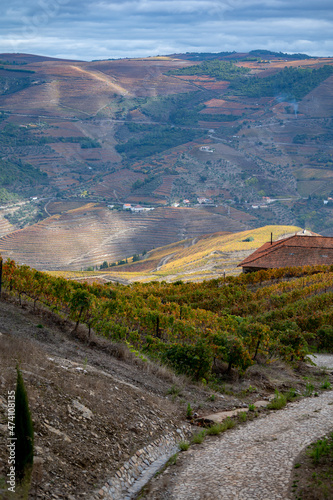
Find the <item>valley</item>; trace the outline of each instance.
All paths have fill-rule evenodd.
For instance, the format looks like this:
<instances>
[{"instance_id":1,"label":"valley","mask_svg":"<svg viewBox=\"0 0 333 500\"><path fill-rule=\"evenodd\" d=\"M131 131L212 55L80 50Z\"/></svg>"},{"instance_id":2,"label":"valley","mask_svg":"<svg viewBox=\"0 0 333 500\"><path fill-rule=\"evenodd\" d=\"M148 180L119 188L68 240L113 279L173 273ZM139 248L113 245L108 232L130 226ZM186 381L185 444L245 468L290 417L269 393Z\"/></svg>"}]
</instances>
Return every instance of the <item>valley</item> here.
<instances>
[{"instance_id":1,"label":"valley","mask_svg":"<svg viewBox=\"0 0 333 500\"><path fill-rule=\"evenodd\" d=\"M333 232L332 116L333 69L332 58L313 58L308 56L253 51L248 54L226 53L195 56L181 54L149 58L85 62L50 59L32 55L0 54L0 163L2 208L0 208L0 250L2 255L41 269L78 271L123 259L178 241L223 231L234 233L270 225L297 226L331 237ZM137 208L137 213L124 210L125 205Z\"/></svg>"}]
</instances>

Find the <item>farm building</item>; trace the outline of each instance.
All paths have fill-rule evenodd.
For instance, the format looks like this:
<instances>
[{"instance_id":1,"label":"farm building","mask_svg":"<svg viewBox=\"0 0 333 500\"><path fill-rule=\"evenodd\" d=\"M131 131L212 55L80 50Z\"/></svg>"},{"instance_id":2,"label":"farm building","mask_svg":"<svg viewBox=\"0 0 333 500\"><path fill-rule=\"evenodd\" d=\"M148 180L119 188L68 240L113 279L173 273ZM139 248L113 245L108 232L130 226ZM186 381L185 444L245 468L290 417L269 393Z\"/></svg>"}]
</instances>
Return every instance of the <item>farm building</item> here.
<instances>
[{"instance_id":1,"label":"farm building","mask_svg":"<svg viewBox=\"0 0 333 500\"><path fill-rule=\"evenodd\" d=\"M268 269L288 267L314 265L333 265L333 237L311 236L301 234L297 234L277 241L272 241L264 244L241 262L237 267L241 267L244 273Z\"/></svg>"}]
</instances>

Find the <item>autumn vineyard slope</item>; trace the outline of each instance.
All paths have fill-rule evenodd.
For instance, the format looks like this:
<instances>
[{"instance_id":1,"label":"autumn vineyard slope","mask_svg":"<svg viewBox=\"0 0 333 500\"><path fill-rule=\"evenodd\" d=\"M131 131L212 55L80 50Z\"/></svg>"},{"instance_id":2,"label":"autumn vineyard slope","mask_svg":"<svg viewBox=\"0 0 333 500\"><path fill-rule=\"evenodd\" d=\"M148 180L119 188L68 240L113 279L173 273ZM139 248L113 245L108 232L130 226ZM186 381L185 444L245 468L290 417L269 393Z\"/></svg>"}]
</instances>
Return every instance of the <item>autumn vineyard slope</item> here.
<instances>
[{"instance_id":1,"label":"autumn vineyard slope","mask_svg":"<svg viewBox=\"0 0 333 500\"><path fill-rule=\"evenodd\" d=\"M96 334L126 344L139 356L158 359L174 368L178 372L183 372L197 380L210 379L220 365L227 373L233 368L242 373L256 361L267 362L278 357L290 362L303 360L312 349L333 350L333 266L323 266L272 270L196 283L136 283L129 286L79 283L48 275L25 266L17 266L14 261L8 260L3 265L3 282L5 293L15 295L20 301L27 300L42 304L57 313L74 321L76 331L80 323L86 326L90 334L92 328Z\"/></svg>"}]
</instances>

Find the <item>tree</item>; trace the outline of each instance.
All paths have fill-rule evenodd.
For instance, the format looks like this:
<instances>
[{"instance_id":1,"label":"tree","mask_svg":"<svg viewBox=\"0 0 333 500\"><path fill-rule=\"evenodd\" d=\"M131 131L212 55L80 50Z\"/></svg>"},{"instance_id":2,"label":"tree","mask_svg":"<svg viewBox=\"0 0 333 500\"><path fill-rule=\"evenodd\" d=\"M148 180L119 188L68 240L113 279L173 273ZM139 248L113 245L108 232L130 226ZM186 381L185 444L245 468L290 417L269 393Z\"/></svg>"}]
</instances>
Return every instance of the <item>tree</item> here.
<instances>
[{"instance_id":1,"label":"tree","mask_svg":"<svg viewBox=\"0 0 333 500\"><path fill-rule=\"evenodd\" d=\"M34 434L31 416L29 408L27 392L26 392L22 375L18 367L16 367L17 373L17 382L15 394L15 438L16 436L15 459L16 477L20 483L28 488L30 483L33 461L33 454Z\"/></svg>"},{"instance_id":2,"label":"tree","mask_svg":"<svg viewBox=\"0 0 333 500\"><path fill-rule=\"evenodd\" d=\"M76 333L81 319L83 317L83 313L88 311L91 305L92 297L90 293L86 290L82 289L76 289L72 296L70 305L71 309L71 316L76 322L75 328L72 333Z\"/></svg>"}]
</instances>

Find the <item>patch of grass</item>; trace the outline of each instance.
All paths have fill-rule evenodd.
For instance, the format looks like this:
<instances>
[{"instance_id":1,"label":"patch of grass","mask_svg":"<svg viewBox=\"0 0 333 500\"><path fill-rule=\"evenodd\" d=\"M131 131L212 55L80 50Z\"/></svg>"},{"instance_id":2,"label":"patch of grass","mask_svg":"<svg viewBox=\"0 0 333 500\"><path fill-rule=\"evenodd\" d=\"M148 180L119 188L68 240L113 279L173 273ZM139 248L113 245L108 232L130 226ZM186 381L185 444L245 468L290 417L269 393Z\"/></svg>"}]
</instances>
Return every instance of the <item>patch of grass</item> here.
<instances>
[{"instance_id":1,"label":"patch of grass","mask_svg":"<svg viewBox=\"0 0 333 500\"><path fill-rule=\"evenodd\" d=\"M168 388L167 395L172 395L177 396L181 395L181 390L177 385L173 384L169 390Z\"/></svg>"},{"instance_id":2,"label":"patch of grass","mask_svg":"<svg viewBox=\"0 0 333 500\"><path fill-rule=\"evenodd\" d=\"M245 412L240 412L238 415L239 420L242 422L248 421L247 420L247 412L243 411Z\"/></svg>"},{"instance_id":3,"label":"patch of grass","mask_svg":"<svg viewBox=\"0 0 333 500\"><path fill-rule=\"evenodd\" d=\"M222 423L218 423L206 429L206 434L209 435L217 435L225 431L234 427L235 427L236 423L235 421L230 418L226 418Z\"/></svg>"},{"instance_id":4,"label":"patch of grass","mask_svg":"<svg viewBox=\"0 0 333 500\"><path fill-rule=\"evenodd\" d=\"M179 446L180 451L187 451L190 445L190 443L186 441L180 441L178 446Z\"/></svg>"},{"instance_id":5,"label":"patch of grass","mask_svg":"<svg viewBox=\"0 0 333 500\"><path fill-rule=\"evenodd\" d=\"M175 465L177 461L178 455L180 454L176 453L170 457L166 464L166 467Z\"/></svg>"},{"instance_id":6,"label":"patch of grass","mask_svg":"<svg viewBox=\"0 0 333 500\"><path fill-rule=\"evenodd\" d=\"M291 388L284 394L288 402L291 401L292 401L298 397L298 395L295 389L293 388Z\"/></svg>"},{"instance_id":7,"label":"patch of grass","mask_svg":"<svg viewBox=\"0 0 333 500\"><path fill-rule=\"evenodd\" d=\"M333 458L333 441L332 443L333 436L333 432L331 435L331 442L326 438L321 439L314 443L310 449L308 453L309 455L312 459L314 465L318 465L322 457L332 456Z\"/></svg>"},{"instance_id":8,"label":"patch of grass","mask_svg":"<svg viewBox=\"0 0 333 500\"><path fill-rule=\"evenodd\" d=\"M280 393L276 390L275 391L275 396L273 400L267 406L268 409L277 410L281 409L286 406L287 402L287 398L284 394Z\"/></svg>"},{"instance_id":9,"label":"patch of grass","mask_svg":"<svg viewBox=\"0 0 333 500\"><path fill-rule=\"evenodd\" d=\"M307 397L308 397L312 396L314 389L314 385L312 383L308 382L306 385L304 396Z\"/></svg>"},{"instance_id":10,"label":"patch of grass","mask_svg":"<svg viewBox=\"0 0 333 500\"><path fill-rule=\"evenodd\" d=\"M329 436L325 436L307 447L299 456L294 466L298 470L294 472L291 485L292 497L296 500L328 499L333 497L333 431Z\"/></svg>"},{"instance_id":11,"label":"patch of grass","mask_svg":"<svg viewBox=\"0 0 333 500\"><path fill-rule=\"evenodd\" d=\"M155 477L159 476L161 474L170 466L172 466L176 465L179 454L179 452L177 452L169 458L169 459L165 464L160 470L156 472ZM138 498L144 498L140 496L139 496Z\"/></svg>"},{"instance_id":12,"label":"patch of grass","mask_svg":"<svg viewBox=\"0 0 333 500\"><path fill-rule=\"evenodd\" d=\"M194 444L201 444L204 440L206 436L207 432L207 430L205 429L202 430L193 435L192 440L191 438L191 443Z\"/></svg>"},{"instance_id":13,"label":"patch of grass","mask_svg":"<svg viewBox=\"0 0 333 500\"><path fill-rule=\"evenodd\" d=\"M255 410L255 405L253 404L249 404L249 411L254 412Z\"/></svg>"},{"instance_id":14,"label":"patch of grass","mask_svg":"<svg viewBox=\"0 0 333 500\"><path fill-rule=\"evenodd\" d=\"M207 429L206 434L209 435L217 435L224 431L222 424L215 424L208 428Z\"/></svg>"},{"instance_id":15,"label":"patch of grass","mask_svg":"<svg viewBox=\"0 0 333 500\"><path fill-rule=\"evenodd\" d=\"M328 379L325 379L320 386L320 389L326 390L330 390L332 388L331 384Z\"/></svg>"}]
</instances>

